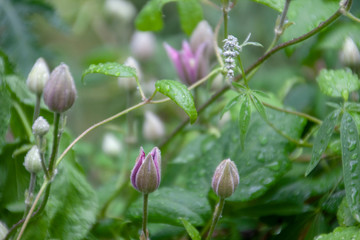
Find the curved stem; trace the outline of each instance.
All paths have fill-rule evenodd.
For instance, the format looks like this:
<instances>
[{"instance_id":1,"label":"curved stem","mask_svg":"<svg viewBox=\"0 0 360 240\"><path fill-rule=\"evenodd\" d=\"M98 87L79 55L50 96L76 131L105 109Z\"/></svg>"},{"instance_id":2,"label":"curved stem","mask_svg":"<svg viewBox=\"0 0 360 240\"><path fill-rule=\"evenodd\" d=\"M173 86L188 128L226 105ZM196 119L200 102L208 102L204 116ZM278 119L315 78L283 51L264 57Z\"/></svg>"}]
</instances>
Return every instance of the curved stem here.
<instances>
[{"instance_id":1,"label":"curved stem","mask_svg":"<svg viewBox=\"0 0 360 240\"><path fill-rule=\"evenodd\" d=\"M220 217L225 203L225 199L224 198L220 198L218 203L214 211L214 212L213 216L212 221L209 232L207 236L206 240L210 240L212 236L213 232Z\"/></svg>"},{"instance_id":2,"label":"curved stem","mask_svg":"<svg viewBox=\"0 0 360 240\"><path fill-rule=\"evenodd\" d=\"M299 116L307 119L308 120L317 124L322 124L322 121L319 119L304 113L290 110L277 107L273 105L269 104L265 102L262 102L264 106L271 108L275 110L291 114Z\"/></svg>"},{"instance_id":3,"label":"curved stem","mask_svg":"<svg viewBox=\"0 0 360 240\"><path fill-rule=\"evenodd\" d=\"M355 16L349 12L347 11L346 11L342 14L345 14L343 15L354 21L360 23L360 19Z\"/></svg>"},{"instance_id":4,"label":"curved stem","mask_svg":"<svg viewBox=\"0 0 360 240\"><path fill-rule=\"evenodd\" d=\"M25 202L26 207L25 208L24 217L26 216L31 206L33 195L34 190L36 183L36 175L35 173L31 173L30 177L30 181L27 196Z\"/></svg>"}]
</instances>

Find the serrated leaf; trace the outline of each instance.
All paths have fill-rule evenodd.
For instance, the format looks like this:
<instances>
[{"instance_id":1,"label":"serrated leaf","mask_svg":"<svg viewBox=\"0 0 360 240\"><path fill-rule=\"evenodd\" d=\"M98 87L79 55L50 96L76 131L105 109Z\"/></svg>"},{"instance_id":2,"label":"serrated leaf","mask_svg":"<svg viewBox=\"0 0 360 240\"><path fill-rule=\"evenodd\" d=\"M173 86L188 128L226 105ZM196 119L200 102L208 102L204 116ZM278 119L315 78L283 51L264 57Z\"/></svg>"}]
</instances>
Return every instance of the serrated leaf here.
<instances>
[{"instance_id":1,"label":"serrated leaf","mask_svg":"<svg viewBox=\"0 0 360 240\"><path fill-rule=\"evenodd\" d=\"M305 176L307 176L318 164L320 160L322 155L325 151L328 145L332 135L340 114L340 110L335 110L327 116L320 127L317 135L315 139L314 145L312 151L312 155L311 160L306 171Z\"/></svg>"},{"instance_id":2,"label":"serrated leaf","mask_svg":"<svg viewBox=\"0 0 360 240\"><path fill-rule=\"evenodd\" d=\"M341 122L340 135L341 133L341 142L342 156L343 170L344 182L346 194L346 198L350 209L352 214L357 221L360 222L360 166L359 162L360 158L360 147L358 131L355 122L352 117L348 112L344 112Z\"/></svg>"},{"instance_id":3,"label":"serrated leaf","mask_svg":"<svg viewBox=\"0 0 360 240\"><path fill-rule=\"evenodd\" d=\"M341 70L331 70L323 69L317 78L318 83L321 91L326 95L333 97L344 97L344 95L348 95L350 92L358 90L360 87L360 82L357 76L349 70L339 69Z\"/></svg>"},{"instance_id":4,"label":"serrated leaf","mask_svg":"<svg viewBox=\"0 0 360 240\"><path fill-rule=\"evenodd\" d=\"M109 63L104 63L94 64L90 65L87 69L83 71L82 77L82 81L84 81L84 77L89 74L96 73L105 74L103 75L118 77L132 77L137 78L136 69L125 65L114 62L107 62Z\"/></svg>"},{"instance_id":5,"label":"serrated leaf","mask_svg":"<svg viewBox=\"0 0 360 240\"><path fill-rule=\"evenodd\" d=\"M285 4L285 0L254 0L252 1L257 2L265 5L270 7L279 12L282 12L283 9Z\"/></svg>"},{"instance_id":6,"label":"serrated leaf","mask_svg":"<svg viewBox=\"0 0 360 240\"><path fill-rule=\"evenodd\" d=\"M191 238L193 240L201 240L201 236L198 230L189 222L185 219L184 218L180 218L180 219L182 222L187 232Z\"/></svg>"},{"instance_id":7,"label":"serrated leaf","mask_svg":"<svg viewBox=\"0 0 360 240\"><path fill-rule=\"evenodd\" d=\"M250 95L250 98L256 109L262 118L266 121L267 121L267 118L266 111L263 104L262 103L256 95Z\"/></svg>"},{"instance_id":8,"label":"serrated leaf","mask_svg":"<svg viewBox=\"0 0 360 240\"><path fill-rule=\"evenodd\" d=\"M221 111L220 115L220 119L221 119L223 115L238 103L239 99L242 96L240 95L237 96L233 98L233 99L229 101Z\"/></svg>"},{"instance_id":9,"label":"serrated leaf","mask_svg":"<svg viewBox=\"0 0 360 240\"><path fill-rule=\"evenodd\" d=\"M241 105L239 115L239 119L240 135L240 139L242 148L244 148L245 140L247 131L250 123L251 113L251 109L250 100L248 96L246 95Z\"/></svg>"},{"instance_id":10,"label":"serrated leaf","mask_svg":"<svg viewBox=\"0 0 360 240\"><path fill-rule=\"evenodd\" d=\"M192 225L197 226L203 225L207 221L211 214L211 208L205 195L183 189L177 187L173 188L162 188L149 195L148 206L149 222L156 223L164 223L174 225L181 226L182 224L179 218L187 219ZM140 220L142 217L142 199L141 197L134 203L133 203L128 212L129 217Z\"/></svg>"},{"instance_id":11,"label":"serrated leaf","mask_svg":"<svg viewBox=\"0 0 360 240\"><path fill-rule=\"evenodd\" d=\"M352 102L347 102L345 108L350 112L358 112L359 114L360 110L360 103Z\"/></svg>"},{"instance_id":12,"label":"serrated leaf","mask_svg":"<svg viewBox=\"0 0 360 240\"><path fill-rule=\"evenodd\" d=\"M180 21L182 30L188 35L190 35L197 25L203 18L203 14L201 5L199 1L197 0L181 0L177 2L179 15L180 17Z\"/></svg>"},{"instance_id":13,"label":"serrated leaf","mask_svg":"<svg viewBox=\"0 0 360 240\"><path fill-rule=\"evenodd\" d=\"M323 234L315 238L314 240L345 240L360 239L360 229L357 227L338 227L331 233L327 234Z\"/></svg>"},{"instance_id":14,"label":"serrated leaf","mask_svg":"<svg viewBox=\"0 0 360 240\"><path fill-rule=\"evenodd\" d=\"M197 118L197 113L192 95L185 85L177 81L171 80L160 80L155 83L156 90L161 93L168 97L173 101L186 112L190 119L191 124L195 122Z\"/></svg>"}]
</instances>

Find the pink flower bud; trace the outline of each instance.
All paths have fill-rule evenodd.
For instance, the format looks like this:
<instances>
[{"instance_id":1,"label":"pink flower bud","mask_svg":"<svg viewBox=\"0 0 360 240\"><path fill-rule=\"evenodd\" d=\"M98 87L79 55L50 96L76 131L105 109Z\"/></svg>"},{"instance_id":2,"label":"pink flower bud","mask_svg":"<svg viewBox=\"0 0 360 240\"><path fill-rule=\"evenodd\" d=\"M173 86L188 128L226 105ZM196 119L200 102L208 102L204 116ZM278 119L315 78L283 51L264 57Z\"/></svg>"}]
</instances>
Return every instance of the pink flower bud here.
<instances>
[{"instance_id":1,"label":"pink flower bud","mask_svg":"<svg viewBox=\"0 0 360 240\"><path fill-rule=\"evenodd\" d=\"M49 107L49 109L55 112L61 113L69 109L73 104L75 100L77 94L73 78L71 74L67 65L62 63L52 71L49 81L46 84L44 90L44 100L45 104Z\"/></svg>"},{"instance_id":2,"label":"pink flower bud","mask_svg":"<svg viewBox=\"0 0 360 240\"><path fill-rule=\"evenodd\" d=\"M140 152L130 176L131 182L134 188L140 192L147 194L153 192L159 187L161 179L161 155L160 150L155 146L150 153L145 157L145 152L141 146Z\"/></svg>"},{"instance_id":3,"label":"pink flower bud","mask_svg":"<svg viewBox=\"0 0 360 240\"><path fill-rule=\"evenodd\" d=\"M221 162L216 169L212 180L212 187L214 191L219 197L223 198L227 198L231 196L234 192L239 183L239 176L237 168L234 162L229 159L226 159Z\"/></svg>"}]
</instances>

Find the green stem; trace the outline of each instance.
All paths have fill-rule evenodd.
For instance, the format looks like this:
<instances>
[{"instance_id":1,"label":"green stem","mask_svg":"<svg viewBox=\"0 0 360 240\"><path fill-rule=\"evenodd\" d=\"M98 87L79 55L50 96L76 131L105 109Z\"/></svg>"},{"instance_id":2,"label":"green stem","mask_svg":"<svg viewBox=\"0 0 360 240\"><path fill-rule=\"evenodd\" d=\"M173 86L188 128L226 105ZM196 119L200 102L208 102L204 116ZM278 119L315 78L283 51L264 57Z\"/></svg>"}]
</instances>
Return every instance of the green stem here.
<instances>
[{"instance_id":1,"label":"green stem","mask_svg":"<svg viewBox=\"0 0 360 240\"><path fill-rule=\"evenodd\" d=\"M271 108L275 110L291 114L305 118L310 121L320 125L321 123L322 125L322 121L319 119L304 113L290 110L277 107L273 105L269 104L265 102L262 102L264 106Z\"/></svg>"},{"instance_id":2,"label":"green stem","mask_svg":"<svg viewBox=\"0 0 360 240\"><path fill-rule=\"evenodd\" d=\"M33 124L38 117L39 117L40 111L41 98L41 94L37 94L36 97L36 101L34 111L33 120Z\"/></svg>"},{"instance_id":3,"label":"green stem","mask_svg":"<svg viewBox=\"0 0 360 240\"><path fill-rule=\"evenodd\" d=\"M28 122L26 118L26 116L23 110L19 104L20 103L16 103L18 102L13 101L13 105L20 118L21 122L22 122L25 129L27 136L28 134L28 139L31 139L32 135L32 132L31 127Z\"/></svg>"},{"instance_id":4,"label":"green stem","mask_svg":"<svg viewBox=\"0 0 360 240\"><path fill-rule=\"evenodd\" d=\"M26 216L31 206L32 202L33 194L36 183L36 173L31 173L30 177L30 181L27 196L25 202L26 207L25 208L24 217Z\"/></svg>"},{"instance_id":5,"label":"green stem","mask_svg":"<svg viewBox=\"0 0 360 240\"><path fill-rule=\"evenodd\" d=\"M223 13L224 29L224 38L225 40L228 36L228 7L223 7Z\"/></svg>"},{"instance_id":6,"label":"green stem","mask_svg":"<svg viewBox=\"0 0 360 240\"><path fill-rule=\"evenodd\" d=\"M53 139L53 143L52 152L50 157L49 166L49 173L52 178L54 174L55 160L57 154L59 143L60 137L59 130L59 126L61 114L59 113L54 113L54 126Z\"/></svg>"},{"instance_id":7,"label":"green stem","mask_svg":"<svg viewBox=\"0 0 360 240\"><path fill-rule=\"evenodd\" d=\"M246 77L246 73L243 66L240 55L238 55L237 58L238 61L240 66L241 71L244 81L246 87L248 87L248 82Z\"/></svg>"},{"instance_id":8,"label":"green stem","mask_svg":"<svg viewBox=\"0 0 360 240\"><path fill-rule=\"evenodd\" d=\"M41 164L45 175L48 181L49 179L50 181L50 176L48 171L46 167L45 160L45 150L43 144L43 140L44 140L43 136L39 136L38 147L38 148L40 152Z\"/></svg>"},{"instance_id":9,"label":"green stem","mask_svg":"<svg viewBox=\"0 0 360 240\"><path fill-rule=\"evenodd\" d=\"M143 216L142 227L143 233L145 237L145 239L148 239L147 229L147 225L148 209L148 194L143 194Z\"/></svg>"},{"instance_id":10,"label":"green stem","mask_svg":"<svg viewBox=\"0 0 360 240\"><path fill-rule=\"evenodd\" d=\"M356 22L360 23L360 19L355 16L349 12L347 11L346 10L343 14L350 19Z\"/></svg>"},{"instance_id":11,"label":"green stem","mask_svg":"<svg viewBox=\"0 0 360 240\"><path fill-rule=\"evenodd\" d=\"M210 240L212 236L213 232L220 217L223 210L224 205L225 203L225 199L220 197L219 202L214 210L214 212L213 216L212 221L209 232L207 236L206 240Z\"/></svg>"}]
</instances>

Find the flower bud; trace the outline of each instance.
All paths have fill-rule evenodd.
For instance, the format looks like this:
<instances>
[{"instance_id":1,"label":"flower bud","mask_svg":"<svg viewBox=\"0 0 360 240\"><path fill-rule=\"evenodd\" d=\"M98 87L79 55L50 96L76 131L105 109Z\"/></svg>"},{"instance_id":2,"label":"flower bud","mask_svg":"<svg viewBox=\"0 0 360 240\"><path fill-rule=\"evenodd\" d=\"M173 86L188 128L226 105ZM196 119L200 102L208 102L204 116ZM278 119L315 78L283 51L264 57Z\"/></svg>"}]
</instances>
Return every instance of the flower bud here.
<instances>
[{"instance_id":1,"label":"flower bud","mask_svg":"<svg viewBox=\"0 0 360 240\"><path fill-rule=\"evenodd\" d=\"M191 48L194 52L204 43L206 43L205 51L204 52L205 58L210 58L213 53L214 53L213 44L214 34L211 27L207 21L205 20L201 20L197 25L190 38L190 44Z\"/></svg>"},{"instance_id":2,"label":"flower bud","mask_svg":"<svg viewBox=\"0 0 360 240\"><path fill-rule=\"evenodd\" d=\"M116 157L117 156L121 153L122 149L122 145L120 141L118 140L116 136L110 133L107 133L104 137L102 144L102 149L104 153L110 156Z\"/></svg>"},{"instance_id":3,"label":"flower bud","mask_svg":"<svg viewBox=\"0 0 360 240\"><path fill-rule=\"evenodd\" d=\"M234 162L229 159L226 159L221 162L216 169L212 180L212 187L215 193L221 198L227 198L231 196L234 192L239 183L239 176L237 168Z\"/></svg>"},{"instance_id":4,"label":"flower bud","mask_svg":"<svg viewBox=\"0 0 360 240\"><path fill-rule=\"evenodd\" d=\"M135 90L137 87L136 79L133 77L125 78L127 77L119 77L118 79L118 83L120 87L125 89L128 90ZM132 57L128 57L124 63L124 65L128 66L129 67L135 68L138 79L141 80L142 78L142 72L139 63Z\"/></svg>"},{"instance_id":5,"label":"flower bud","mask_svg":"<svg viewBox=\"0 0 360 240\"><path fill-rule=\"evenodd\" d=\"M27 171L31 173L38 173L42 168L40 154L37 146L33 146L28 152L25 157L24 165Z\"/></svg>"},{"instance_id":6,"label":"flower bud","mask_svg":"<svg viewBox=\"0 0 360 240\"><path fill-rule=\"evenodd\" d=\"M49 79L50 72L48 67L44 59L42 58L38 58L31 70L28 76L26 83L28 87L33 93L38 94L42 94L44 87L46 83Z\"/></svg>"},{"instance_id":7,"label":"flower bud","mask_svg":"<svg viewBox=\"0 0 360 240\"><path fill-rule=\"evenodd\" d=\"M358 66L360 63L360 54L358 49L354 41L349 37L347 37L344 42L343 47L340 53L340 60L343 64L343 65L351 67L356 66Z\"/></svg>"},{"instance_id":8,"label":"flower bud","mask_svg":"<svg viewBox=\"0 0 360 240\"><path fill-rule=\"evenodd\" d=\"M73 78L71 74L67 65L62 63L52 71L49 81L46 84L44 90L44 102L49 108L51 110L58 113L61 113L69 109L73 104L75 100L76 96L76 90Z\"/></svg>"},{"instance_id":9,"label":"flower bud","mask_svg":"<svg viewBox=\"0 0 360 240\"><path fill-rule=\"evenodd\" d=\"M141 146L139 156L137 157L135 165L131 173L130 179L132 184L135 189L142 193L146 194L150 193L154 191L159 187L161 178L161 155L160 150L155 146L150 153L145 157L145 152Z\"/></svg>"},{"instance_id":10,"label":"flower bud","mask_svg":"<svg viewBox=\"0 0 360 240\"><path fill-rule=\"evenodd\" d=\"M146 140L154 141L162 138L165 134L165 130L164 125L160 118L152 112L150 111L146 111L145 114L145 119L143 127L143 135Z\"/></svg>"},{"instance_id":11,"label":"flower bud","mask_svg":"<svg viewBox=\"0 0 360 240\"><path fill-rule=\"evenodd\" d=\"M0 239L4 239L8 232L8 230L6 226L3 222L0 221Z\"/></svg>"},{"instance_id":12,"label":"flower bud","mask_svg":"<svg viewBox=\"0 0 360 240\"><path fill-rule=\"evenodd\" d=\"M133 4L129 1L121 0L106 0L104 8L107 13L127 23L131 21L134 17L136 13L136 9Z\"/></svg>"},{"instance_id":13,"label":"flower bud","mask_svg":"<svg viewBox=\"0 0 360 240\"><path fill-rule=\"evenodd\" d=\"M32 127L33 134L36 136L43 136L49 131L49 127L50 127L48 122L41 116L39 116L35 121Z\"/></svg>"},{"instance_id":14,"label":"flower bud","mask_svg":"<svg viewBox=\"0 0 360 240\"><path fill-rule=\"evenodd\" d=\"M146 60L153 56L156 48L156 42L155 35L151 32L146 32L136 31L133 35L131 40L130 47L133 56L140 60Z\"/></svg>"}]
</instances>

